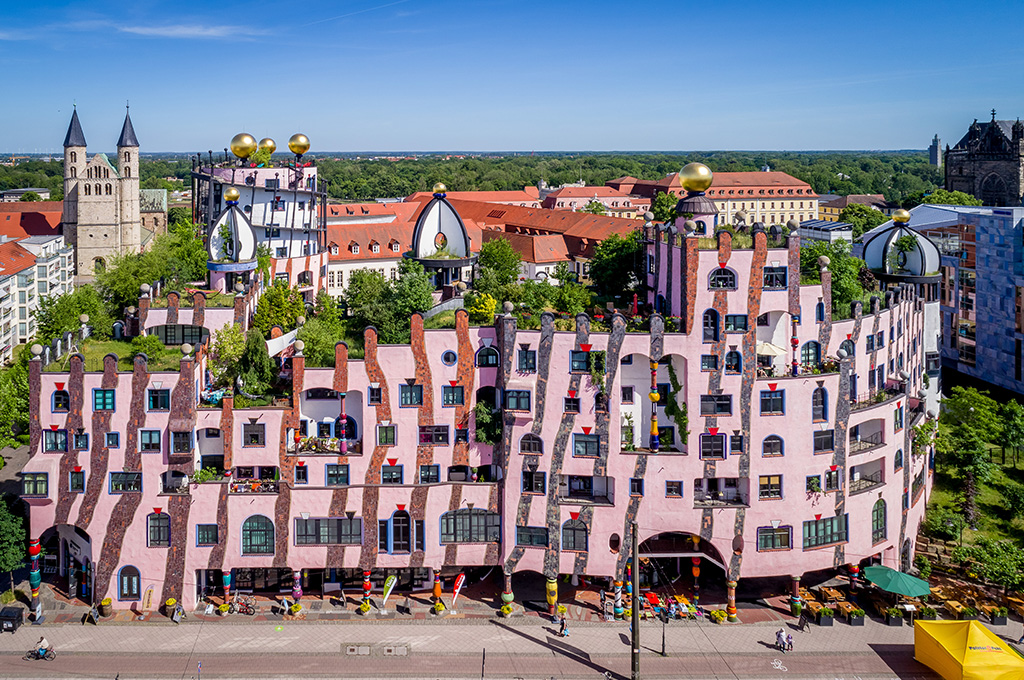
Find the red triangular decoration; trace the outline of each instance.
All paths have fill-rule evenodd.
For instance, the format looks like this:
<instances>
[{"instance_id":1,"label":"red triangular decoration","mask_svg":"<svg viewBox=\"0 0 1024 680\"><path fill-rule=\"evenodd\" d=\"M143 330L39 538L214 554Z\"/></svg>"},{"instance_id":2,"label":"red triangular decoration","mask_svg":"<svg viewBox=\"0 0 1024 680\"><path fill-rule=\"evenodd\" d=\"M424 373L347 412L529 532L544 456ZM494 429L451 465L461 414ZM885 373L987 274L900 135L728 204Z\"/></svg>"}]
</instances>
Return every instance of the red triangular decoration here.
<instances>
[{"instance_id":1,"label":"red triangular decoration","mask_svg":"<svg viewBox=\"0 0 1024 680\"><path fill-rule=\"evenodd\" d=\"M583 426L582 429L584 433L589 435L592 429L592 426Z\"/></svg>"},{"instance_id":2,"label":"red triangular decoration","mask_svg":"<svg viewBox=\"0 0 1024 680\"><path fill-rule=\"evenodd\" d=\"M581 343L580 346L581 350L585 352L590 352L592 347L592 344L585 344Z\"/></svg>"},{"instance_id":3,"label":"red triangular decoration","mask_svg":"<svg viewBox=\"0 0 1024 680\"><path fill-rule=\"evenodd\" d=\"M397 509L400 511L404 511L406 506L405 504L396 504Z\"/></svg>"},{"instance_id":4,"label":"red triangular decoration","mask_svg":"<svg viewBox=\"0 0 1024 680\"><path fill-rule=\"evenodd\" d=\"M821 516L821 514L816 514L815 516L815 520L820 520Z\"/></svg>"},{"instance_id":5,"label":"red triangular decoration","mask_svg":"<svg viewBox=\"0 0 1024 680\"><path fill-rule=\"evenodd\" d=\"M830 467L830 471L834 472L837 468L837 465L831 465Z\"/></svg>"},{"instance_id":6,"label":"red triangular decoration","mask_svg":"<svg viewBox=\"0 0 1024 680\"><path fill-rule=\"evenodd\" d=\"M305 467L305 462L303 461L298 461L297 464L297 466L301 467Z\"/></svg>"},{"instance_id":7,"label":"red triangular decoration","mask_svg":"<svg viewBox=\"0 0 1024 680\"><path fill-rule=\"evenodd\" d=\"M897 407L899 408L901 407L901 403L899 400L897 403Z\"/></svg>"},{"instance_id":8,"label":"red triangular decoration","mask_svg":"<svg viewBox=\"0 0 1024 680\"><path fill-rule=\"evenodd\" d=\"M846 336L848 340L851 340L852 338L852 334L850 333L849 332Z\"/></svg>"},{"instance_id":9,"label":"red triangular decoration","mask_svg":"<svg viewBox=\"0 0 1024 680\"><path fill-rule=\"evenodd\" d=\"M572 398L576 398L577 391L575 390L569 390L568 393L569 397Z\"/></svg>"},{"instance_id":10,"label":"red triangular decoration","mask_svg":"<svg viewBox=\"0 0 1024 680\"><path fill-rule=\"evenodd\" d=\"M570 516L573 521L574 519L574 521L578 519L580 513L577 511L573 512L570 512Z\"/></svg>"},{"instance_id":11,"label":"red triangular decoration","mask_svg":"<svg viewBox=\"0 0 1024 680\"><path fill-rule=\"evenodd\" d=\"M726 269L726 262L721 262L720 260L719 265L719 267L724 269L725 267Z\"/></svg>"},{"instance_id":12,"label":"red triangular decoration","mask_svg":"<svg viewBox=\"0 0 1024 680\"><path fill-rule=\"evenodd\" d=\"M711 427L707 429L711 435L717 435L719 428L715 427Z\"/></svg>"},{"instance_id":13,"label":"red triangular decoration","mask_svg":"<svg viewBox=\"0 0 1024 680\"><path fill-rule=\"evenodd\" d=\"M457 380L450 380L450 385L453 387L457 386L458 382Z\"/></svg>"},{"instance_id":14,"label":"red triangular decoration","mask_svg":"<svg viewBox=\"0 0 1024 680\"><path fill-rule=\"evenodd\" d=\"M55 424L51 424L49 428L53 431L57 431L58 427L59 426Z\"/></svg>"},{"instance_id":15,"label":"red triangular decoration","mask_svg":"<svg viewBox=\"0 0 1024 680\"><path fill-rule=\"evenodd\" d=\"M77 473L82 471L82 466L74 466L74 472L76 472Z\"/></svg>"},{"instance_id":16,"label":"red triangular decoration","mask_svg":"<svg viewBox=\"0 0 1024 680\"><path fill-rule=\"evenodd\" d=\"M153 509L155 514L161 514L161 512L162 508L158 507L154 507Z\"/></svg>"},{"instance_id":17,"label":"red triangular decoration","mask_svg":"<svg viewBox=\"0 0 1024 680\"><path fill-rule=\"evenodd\" d=\"M58 391L60 391L64 390L65 383L61 382L57 382L59 383L55 383L55 385Z\"/></svg>"},{"instance_id":18,"label":"red triangular decoration","mask_svg":"<svg viewBox=\"0 0 1024 680\"><path fill-rule=\"evenodd\" d=\"M770 391L775 391L777 387L777 383L770 383L768 384Z\"/></svg>"},{"instance_id":19,"label":"red triangular decoration","mask_svg":"<svg viewBox=\"0 0 1024 680\"><path fill-rule=\"evenodd\" d=\"M397 462L397 459L391 458L386 460L390 466L395 466Z\"/></svg>"}]
</instances>

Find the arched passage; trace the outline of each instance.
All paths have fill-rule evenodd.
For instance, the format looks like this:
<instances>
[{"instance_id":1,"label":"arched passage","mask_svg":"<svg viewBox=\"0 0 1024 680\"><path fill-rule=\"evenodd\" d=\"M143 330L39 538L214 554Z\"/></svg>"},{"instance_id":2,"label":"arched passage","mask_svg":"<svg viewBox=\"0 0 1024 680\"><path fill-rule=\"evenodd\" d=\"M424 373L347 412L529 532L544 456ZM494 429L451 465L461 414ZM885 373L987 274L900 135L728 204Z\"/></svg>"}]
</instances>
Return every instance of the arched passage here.
<instances>
[{"instance_id":1,"label":"arched passage","mask_svg":"<svg viewBox=\"0 0 1024 680\"><path fill-rule=\"evenodd\" d=\"M639 549L641 586L673 594L680 594L693 601L695 583L705 599L709 594L716 599L725 593L726 587L728 564L717 548L708 541L694 534L686 532L663 532L641 541ZM693 574L695 568L699 570L697 575Z\"/></svg>"}]
</instances>

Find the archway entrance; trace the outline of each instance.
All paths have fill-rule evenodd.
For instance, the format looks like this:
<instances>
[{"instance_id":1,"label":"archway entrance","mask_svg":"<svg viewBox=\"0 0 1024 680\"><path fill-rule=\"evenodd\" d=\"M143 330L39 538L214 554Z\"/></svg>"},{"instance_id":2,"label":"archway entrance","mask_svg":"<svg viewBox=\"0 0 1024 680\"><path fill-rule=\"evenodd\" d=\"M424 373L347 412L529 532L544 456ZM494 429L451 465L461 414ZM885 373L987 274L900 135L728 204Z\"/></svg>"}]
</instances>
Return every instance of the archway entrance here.
<instances>
[{"instance_id":1,"label":"archway entrance","mask_svg":"<svg viewBox=\"0 0 1024 680\"><path fill-rule=\"evenodd\" d=\"M87 532L74 525L60 524L43 533L41 539L46 552L42 564L44 575L52 578L48 582L58 590L62 590L68 599L77 599L88 604L93 604L93 561L91 538Z\"/></svg>"},{"instance_id":2,"label":"archway entrance","mask_svg":"<svg viewBox=\"0 0 1024 680\"><path fill-rule=\"evenodd\" d=\"M685 532L663 532L642 541L639 547L640 574L641 586L670 595L680 595L693 600L698 593L702 601L724 602L727 577L727 564L717 549L709 542L696 535Z\"/></svg>"}]
</instances>

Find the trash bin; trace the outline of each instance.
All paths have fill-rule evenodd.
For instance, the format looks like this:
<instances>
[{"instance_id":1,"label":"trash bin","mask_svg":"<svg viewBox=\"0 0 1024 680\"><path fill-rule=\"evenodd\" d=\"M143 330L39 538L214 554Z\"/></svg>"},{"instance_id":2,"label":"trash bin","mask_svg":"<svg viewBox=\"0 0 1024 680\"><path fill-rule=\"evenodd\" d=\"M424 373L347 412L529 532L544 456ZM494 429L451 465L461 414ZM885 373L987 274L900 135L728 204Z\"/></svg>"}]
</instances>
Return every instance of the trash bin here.
<instances>
[{"instance_id":1,"label":"trash bin","mask_svg":"<svg viewBox=\"0 0 1024 680\"><path fill-rule=\"evenodd\" d=\"M24 610L16 607L8 607L0 610L0 632L4 632L9 631L13 633L23 624L24 618Z\"/></svg>"}]
</instances>

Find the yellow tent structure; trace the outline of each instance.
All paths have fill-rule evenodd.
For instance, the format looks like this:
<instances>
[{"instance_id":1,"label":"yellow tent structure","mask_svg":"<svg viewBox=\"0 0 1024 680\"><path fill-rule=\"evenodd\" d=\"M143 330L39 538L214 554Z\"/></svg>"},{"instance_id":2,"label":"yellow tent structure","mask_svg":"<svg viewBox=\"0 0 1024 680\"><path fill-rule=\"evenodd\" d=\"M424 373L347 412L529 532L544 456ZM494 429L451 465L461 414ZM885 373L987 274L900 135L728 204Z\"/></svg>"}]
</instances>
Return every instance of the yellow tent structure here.
<instances>
[{"instance_id":1,"label":"yellow tent structure","mask_svg":"<svg viewBox=\"0 0 1024 680\"><path fill-rule=\"evenodd\" d=\"M915 622L915 659L931 668L946 680L1024 680L1024 659L1000 638L983 624L975 620L957 621L919 621Z\"/></svg>"}]
</instances>

